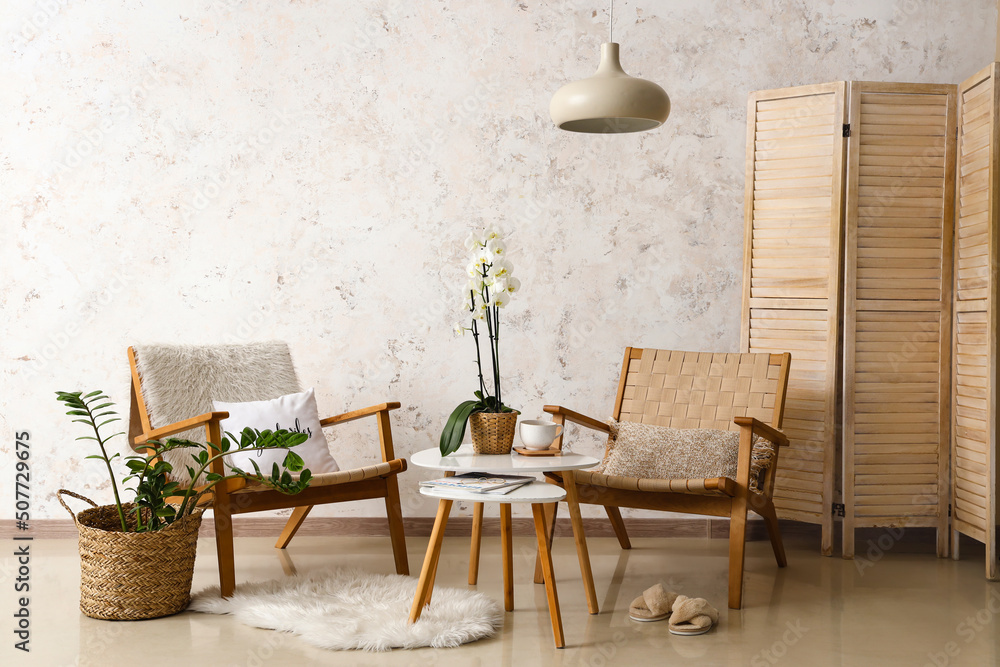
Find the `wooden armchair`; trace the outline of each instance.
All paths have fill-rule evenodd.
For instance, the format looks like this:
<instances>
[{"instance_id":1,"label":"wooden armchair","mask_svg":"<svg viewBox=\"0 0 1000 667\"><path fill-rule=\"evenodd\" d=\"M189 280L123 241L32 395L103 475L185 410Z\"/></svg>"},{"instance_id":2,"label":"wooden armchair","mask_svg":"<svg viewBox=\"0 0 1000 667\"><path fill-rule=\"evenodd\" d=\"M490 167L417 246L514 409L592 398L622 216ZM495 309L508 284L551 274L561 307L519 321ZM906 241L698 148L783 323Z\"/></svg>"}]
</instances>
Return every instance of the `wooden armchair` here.
<instances>
[{"instance_id":1,"label":"wooden armchair","mask_svg":"<svg viewBox=\"0 0 1000 667\"><path fill-rule=\"evenodd\" d=\"M695 428L740 431L737 479L643 479L609 476L597 471L578 471L574 474L579 502L604 506L622 548L631 548L619 507L683 512L730 518L729 555L729 608L741 609L747 513L748 508L763 517L779 568L787 565L772 497L779 449L789 441L780 433L791 354L744 353L740 354L683 352L651 349L626 348L613 414L615 419L679 428ZM756 485L760 492L751 489L751 464L754 434L774 444L771 464ZM594 430L609 432L608 424L560 406L544 406L557 423L572 422ZM547 529L554 528L556 506L549 507ZM559 473L545 473L551 483L563 484Z\"/></svg>"},{"instance_id":2,"label":"wooden armchair","mask_svg":"<svg viewBox=\"0 0 1000 667\"><path fill-rule=\"evenodd\" d=\"M227 412L212 412L212 399L231 402L265 400L300 391L288 348L281 342L197 347L159 345L127 348L132 380L128 439L134 449L143 449L148 440L178 436L217 444L221 442L220 420L229 417ZM381 462L359 468L315 475L305 491L291 496L242 480L230 480L204 496L205 505L213 509L222 596L229 597L235 589L234 547L232 515L285 508L294 508L275 546L285 549L314 505L384 497L397 574L409 574L397 478L406 468L406 460L394 457L389 412L401 406L396 402L388 402L320 420L324 428L366 417L375 417L381 450ZM224 474L222 459L212 463L212 472ZM189 379L184 391L177 391L176 377ZM191 410L196 416L184 419L177 418L177 411ZM166 384L163 375L173 376L174 385ZM175 471L185 469L175 464Z\"/></svg>"}]
</instances>

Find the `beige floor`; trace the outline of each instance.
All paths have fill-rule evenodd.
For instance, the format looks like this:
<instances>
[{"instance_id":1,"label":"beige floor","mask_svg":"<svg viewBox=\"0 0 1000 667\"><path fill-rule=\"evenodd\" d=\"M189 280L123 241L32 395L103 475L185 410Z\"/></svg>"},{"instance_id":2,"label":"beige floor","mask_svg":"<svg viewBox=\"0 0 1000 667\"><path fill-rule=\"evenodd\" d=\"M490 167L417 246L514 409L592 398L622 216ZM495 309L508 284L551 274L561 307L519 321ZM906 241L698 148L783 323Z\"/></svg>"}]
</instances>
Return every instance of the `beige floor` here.
<instances>
[{"instance_id":1,"label":"beige floor","mask_svg":"<svg viewBox=\"0 0 1000 667\"><path fill-rule=\"evenodd\" d=\"M812 542L789 543L789 568L779 572L765 542L749 544L744 611L728 611L726 607L726 543L706 539L634 540L634 549L623 553L613 539L591 539L592 561L602 613L587 615L572 539L558 539L553 550L568 647L554 650L543 588L532 583L533 555L529 538L515 538L515 612L507 614L504 627L497 637L455 649L402 651L381 654L333 653L310 647L295 637L244 626L229 618L187 613L155 621L118 623L96 621L82 616L77 609L79 572L74 540L34 541L31 585L32 651L28 656L12 649L10 621L13 605L11 559L2 560L3 645L0 654L1 665L176 665L201 664L246 666L334 664L365 665L517 665L658 665L693 660L702 665L932 665L1000 665L1000 585L983 580L982 553L967 548L964 561L937 560L926 548L897 544L872 561L822 558ZM636 624L627 619L627 608L633 596L658 579L684 594L705 596L722 611L719 627L702 637L670 636L664 623ZM299 573L337 563L387 573L393 570L387 538L302 538L295 541L287 554ZM239 539L237 545L239 579L261 580L284 576L285 567L268 539ZM467 540L447 538L437 581L439 586L466 586ZM485 539L479 590L502 600L497 538ZM202 540L194 589L216 582L213 544ZM410 559L415 570L420 564L427 539L409 539Z\"/></svg>"}]
</instances>

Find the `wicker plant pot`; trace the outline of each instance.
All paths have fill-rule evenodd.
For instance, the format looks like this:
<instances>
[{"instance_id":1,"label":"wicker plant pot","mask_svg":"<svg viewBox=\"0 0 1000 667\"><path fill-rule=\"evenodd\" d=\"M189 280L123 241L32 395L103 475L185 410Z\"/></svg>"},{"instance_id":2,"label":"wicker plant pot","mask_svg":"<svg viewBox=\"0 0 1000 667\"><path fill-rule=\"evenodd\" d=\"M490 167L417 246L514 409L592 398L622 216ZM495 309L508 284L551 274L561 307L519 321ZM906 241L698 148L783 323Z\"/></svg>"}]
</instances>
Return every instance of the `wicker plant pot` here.
<instances>
[{"instance_id":1,"label":"wicker plant pot","mask_svg":"<svg viewBox=\"0 0 1000 667\"><path fill-rule=\"evenodd\" d=\"M478 454L496 455L509 454L512 448L518 411L506 413L473 413L469 419L473 448L474 452Z\"/></svg>"},{"instance_id":2,"label":"wicker plant pot","mask_svg":"<svg viewBox=\"0 0 1000 667\"><path fill-rule=\"evenodd\" d=\"M115 505L98 506L89 499L65 490L58 490L57 497L73 518L79 533L79 549L81 561L81 612L92 618L110 620L138 620L168 616L184 610L189 603L198 536L203 510L197 509L191 514L161 530L153 532L121 532L119 516ZM93 508L74 514L62 499L63 493L92 504ZM134 503L122 504L127 523L134 528L136 520Z\"/></svg>"}]
</instances>

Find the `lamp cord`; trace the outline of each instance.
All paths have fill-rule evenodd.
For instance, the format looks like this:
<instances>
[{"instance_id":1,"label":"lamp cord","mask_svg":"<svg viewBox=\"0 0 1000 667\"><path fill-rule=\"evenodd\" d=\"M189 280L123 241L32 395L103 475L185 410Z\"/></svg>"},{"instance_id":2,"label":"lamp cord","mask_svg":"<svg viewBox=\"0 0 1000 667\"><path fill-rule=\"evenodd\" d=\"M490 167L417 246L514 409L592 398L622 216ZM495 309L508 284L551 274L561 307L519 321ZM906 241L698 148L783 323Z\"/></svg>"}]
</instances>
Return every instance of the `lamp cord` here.
<instances>
[{"instance_id":1,"label":"lamp cord","mask_svg":"<svg viewBox=\"0 0 1000 667\"><path fill-rule=\"evenodd\" d=\"M610 0L609 25L609 42L613 42L613 16L614 0Z\"/></svg>"}]
</instances>

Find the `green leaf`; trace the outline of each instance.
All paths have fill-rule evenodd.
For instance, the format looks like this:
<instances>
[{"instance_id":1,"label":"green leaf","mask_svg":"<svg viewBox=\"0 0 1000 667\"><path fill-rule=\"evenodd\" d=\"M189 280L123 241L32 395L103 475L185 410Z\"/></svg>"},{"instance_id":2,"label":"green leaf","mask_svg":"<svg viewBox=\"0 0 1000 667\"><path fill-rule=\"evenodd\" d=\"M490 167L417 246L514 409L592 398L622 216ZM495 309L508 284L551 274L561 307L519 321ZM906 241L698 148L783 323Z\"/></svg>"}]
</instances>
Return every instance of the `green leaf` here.
<instances>
[{"instance_id":1,"label":"green leaf","mask_svg":"<svg viewBox=\"0 0 1000 667\"><path fill-rule=\"evenodd\" d=\"M96 459L104 461L105 457L101 455L89 455L84 458L86 459Z\"/></svg>"},{"instance_id":2,"label":"green leaf","mask_svg":"<svg viewBox=\"0 0 1000 667\"><path fill-rule=\"evenodd\" d=\"M481 411L483 406L481 401L465 401L455 408L448 420L442 432L439 447L442 455L447 456L459 448L464 437L467 420L473 412Z\"/></svg>"},{"instance_id":3,"label":"green leaf","mask_svg":"<svg viewBox=\"0 0 1000 667\"><path fill-rule=\"evenodd\" d=\"M293 451L288 451L284 459L283 464L284 467L294 472L300 471L304 465L303 459Z\"/></svg>"},{"instance_id":4,"label":"green leaf","mask_svg":"<svg viewBox=\"0 0 1000 667\"><path fill-rule=\"evenodd\" d=\"M101 390L95 390L82 397L85 399L91 398L91 397L100 395L104 392ZM79 397L82 392L75 392L75 396Z\"/></svg>"}]
</instances>

